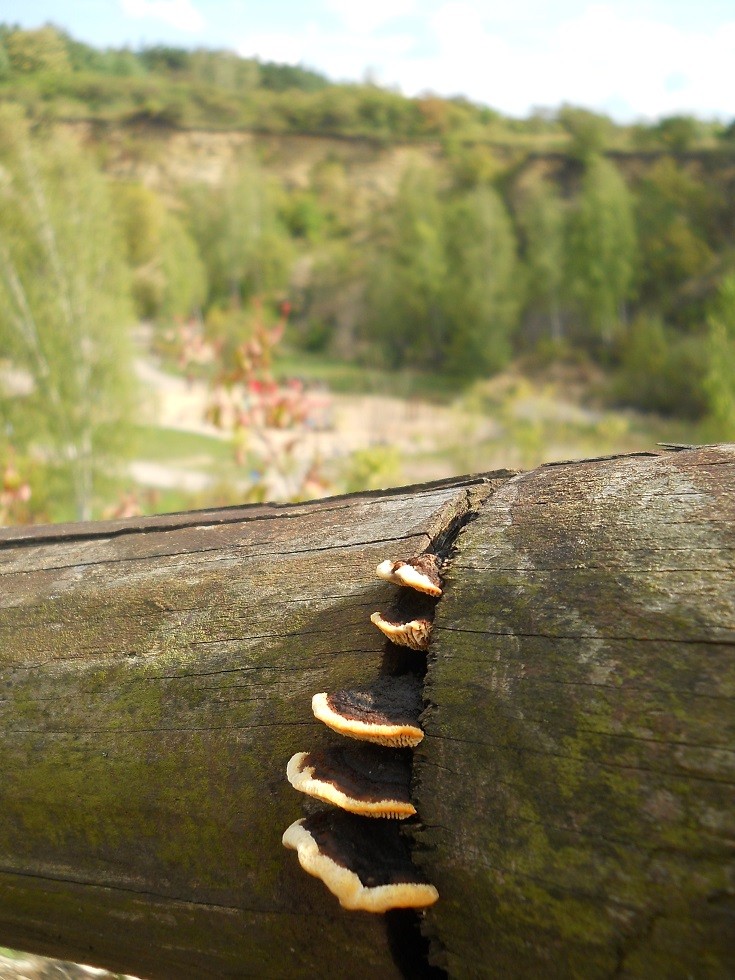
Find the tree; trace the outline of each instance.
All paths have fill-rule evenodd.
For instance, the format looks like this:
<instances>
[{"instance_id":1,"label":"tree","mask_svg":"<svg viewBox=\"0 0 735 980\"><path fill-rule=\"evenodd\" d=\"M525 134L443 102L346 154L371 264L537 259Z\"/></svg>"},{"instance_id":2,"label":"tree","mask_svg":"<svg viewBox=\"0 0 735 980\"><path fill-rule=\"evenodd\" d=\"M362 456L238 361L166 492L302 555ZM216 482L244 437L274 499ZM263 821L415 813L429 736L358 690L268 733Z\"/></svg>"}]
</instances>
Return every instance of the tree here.
<instances>
[{"instance_id":1,"label":"tree","mask_svg":"<svg viewBox=\"0 0 735 980\"><path fill-rule=\"evenodd\" d=\"M716 215L718 192L704 182L693 177L672 158L668 156L656 162L641 183L637 195L637 216L641 262L640 296L643 303L661 312L670 322L681 328L698 327L704 318L701 297L705 290L701 287L713 270L715 255L711 246L717 239Z\"/></svg>"},{"instance_id":2,"label":"tree","mask_svg":"<svg viewBox=\"0 0 735 980\"><path fill-rule=\"evenodd\" d=\"M63 73L68 72L71 66L66 41L62 34L50 25L34 30L16 30L6 36L5 46L12 70L20 75L38 72Z\"/></svg>"},{"instance_id":3,"label":"tree","mask_svg":"<svg viewBox=\"0 0 735 980\"><path fill-rule=\"evenodd\" d=\"M619 363L612 386L616 400L623 404L634 406L645 411L687 418L700 418L707 413L707 399L704 382L707 369L707 350L700 337L684 335L672 329L657 316L641 314L634 318L621 334L616 350Z\"/></svg>"},{"instance_id":4,"label":"tree","mask_svg":"<svg viewBox=\"0 0 735 980\"><path fill-rule=\"evenodd\" d=\"M696 118L686 115L673 115L661 119L651 130L652 134L663 144L668 148L677 153L682 153L691 149L700 138L703 126Z\"/></svg>"},{"instance_id":5,"label":"tree","mask_svg":"<svg viewBox=\"0 0 735 980\"><path fill-rule=\"evenodd\" d=\"M709 330L707 340L708 368L705 380L705 389L709 403L710 418L717 433L730 439L735 431L735 274L730 273L723 281L708 323Z\"/></svg>"},{"instance_id":6,"label":"tree","mask_svg":"<svg viewBox=\"0 0 735 980\"><path fill-rule=\"evenodd\" d=\"M570 219L569 262L568 269L570 290L577 303L583 319L583 331L593 343L610 344L617 324L626 320L625 304L633 292L637 246L632 196L615 165L599 155L593 155L587 161L580 194Z\"/></svg>"},{"instance_id":7,"label":"tree","mask_svg":"<svg viewBox=\"0 0 735 980\"><path fill-rule=\"evenodd\" d=\"M6 38L0 33L0 81L6 81L11 74L11 65L5 44Z\"/></svg>"},{"instance_id":8,"label":"tree","mask_svg":"<svg viewBox=\"0 0 735 980\"><path fill-rule=\"evenodd\" d=\"M278 222L270 188L263 172L253 159L247 158L238 162L220 186L196 185L188 193L188 224L206 267L210 300L239 304L256 294L266 294L285 286L291 258L288 236Z\"/></svg>"},{"instance_id":9,"label":"tree","mask_svg":"<svg viewBox=\"0 0 735 980\"><path fill-rule=\"evenodd\" d=\"M606 149L615 128L608 116L585 109L566 104L559 111L557 117L559 122L570 138L570 152L581 159L586 160L593 156L602 152Z\"/></svg>"},{"instance_id":10,"label":"tree","mask_svg":"<svg viewBox=\"0 0 735 980\"><path fill-rule=\"evenodd\" d=\"M516 324L522 293L513 227L500 197L492 188L484 187L463 194L448 207L446 223L447 280L444 301L448 327L445 342L445 370L464 378L495 372L504 366L510 355L510 337Z\"/></svg>"},{"instance_id":11,"label":"tree","mask_svg":"<svg viewBox=\"0 0 735 980\"><path fill-rule=\"evenodd\" d=\"M515 240L510 219L497 193L488 187L461 193L446 201L440 196L434 171L412 168L406 172L378 243L369 274L367 326L370 338L379 342L385 362L392 367L409 366L428 371L438 371L465 378L496 370L508 359L510 334L515 324L519 301Z\"/></svg>"},{"instance_id":12,"label":"tree","mask_svg":"<svg viewBox=\"0 0 735 980\"><path fill-rule=\"evenodd\" d=\"M379 344L386 364L393 368L408 366L431 370L443 368L448 326L444 299L448 270L444 242L444 210L439 196L435 172L413 166L404 173L393 206L385 217L368 273L367 303L368 307L366 330L368 339Z\"/></svg>"},{"instance_id":13,"label":"tree","mask_svg":"<svg viewBox=\"0 0 735 980\"><path fill-rule=\"evenodd\" d=\"M7 113L0 118L2 179L0 190L0 339L14 371L29 380L26 394L7 397L0 404L6 426L11 426L17 448L35 447L61 482L60 494L80 518L89 518L97 481L114 470L131 410L131 356L128 327L131 317L128 278L104 179L78 150L58 137L31 140L24 125Z\"/></svg>"},{"instance_id":14,"label":"tree","mask_svg":"<svg viewBox=\"0 0 735 980\"><path fill-rule=\"evenodd\" d=\"M164 316L185 318L200 309L206 298L207 290L206 272L195 241L181 220L166 208L160 197L143 185L126 183L115 186L113 200L117 219L121 230L129 264L133 272L133 291L138 314L143 317Z\"/></svg>"},{"instance_id":15,"label":"tree","mask_svg":"<svg viewBox=\"0 0 735 980\"><path fill-rule=\"evenodd\" d=\"M560 341L562 336L561 302L565 276L565 248L566 216L562 200L548 181L536 180L522 188L518 209L518 223L523 234L525 247L525 262L528 275L528 299L531 305L549 319L551 340Z\"/></svg>"}]
</instances>

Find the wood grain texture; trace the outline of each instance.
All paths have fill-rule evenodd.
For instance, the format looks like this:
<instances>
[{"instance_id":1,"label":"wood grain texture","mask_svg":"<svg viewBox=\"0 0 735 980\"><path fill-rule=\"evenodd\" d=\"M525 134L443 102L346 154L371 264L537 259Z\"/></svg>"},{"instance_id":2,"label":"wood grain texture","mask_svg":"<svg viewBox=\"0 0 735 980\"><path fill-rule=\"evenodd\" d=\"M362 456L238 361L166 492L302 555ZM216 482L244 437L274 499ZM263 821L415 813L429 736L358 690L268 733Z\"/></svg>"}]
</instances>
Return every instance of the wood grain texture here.
<instances>
[{"instance_id":1,"label":"wood grain texture","mask_svg":"<svg viewBox=\"0 0 735 980\"><path fill-rule=\"evenodd\" d=\"M479 515L461 531L437 610L426 681L425 738L415 753L413 796L421 819L414 826L415 856L442 897L423 919L435 959L453 977L728 977L735 974L734 924L735 754L735 446L551 465L521 476L506 473L287 507L248 507L139 520L0 531L0 943L89 962L148 977L400 977L383 918L346 912L280 845L281 832L312 805L286 783L285 762L297 751L320 748L338 738L310 716L313 693L371 684L379 670L385 643L368 616L390 606L396 588L374 577L377 562L420 552L469 508Z\"/></svg>"},{"instance_id":2,"label":"wood grain texture","mask_svg":"<svg viewBox=\"0 0 735 980\"><path fill-rule=\"evenodd\" d=\"M284 829L304 812L304 798L289 787L284 768L293 752L317 748L337 738L314 720L309 709L312 693L372 682L380 665L384 641L368 618L394 591L374 576L378 561L420 552L490 481L468 480L288 507L257 507L133 521L35 529L9 529L0 540L0 943L151 977L314 977L324 972L357 978L398 976L387 942L384 917L344 913L319 882L307 877L280 844Z\"/></svg>"},{"instance_id":3,"label":"wood grain texture","mask_svg":"<svg viewBox=\"0 0 735 980\"><path fill-rule=\"evenodd\" d=\"M415 752L415 800L424 825L416 831L417 856L440 891L441 901L427 913L424 928L433 940L433 957L454 977L555 977L726 978L735 971L735 446L549 466L510 480L485 502L478 519L463 529L436 618L426 685L425 739Z\"/></svg>"}]
</instances>

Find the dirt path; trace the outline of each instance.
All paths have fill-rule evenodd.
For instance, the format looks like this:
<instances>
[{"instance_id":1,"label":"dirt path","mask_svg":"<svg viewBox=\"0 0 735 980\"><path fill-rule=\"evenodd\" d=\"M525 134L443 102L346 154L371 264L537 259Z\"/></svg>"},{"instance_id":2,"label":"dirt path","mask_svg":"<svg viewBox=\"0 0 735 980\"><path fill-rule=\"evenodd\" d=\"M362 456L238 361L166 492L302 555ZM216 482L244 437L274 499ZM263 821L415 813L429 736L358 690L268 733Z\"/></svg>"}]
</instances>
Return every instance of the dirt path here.
<instances>
[{"instance_id":1,"label":"dirt path","mask_svg":"<svg viewBox=\"0 0 735 980\"><path fill-rule=\"evenodd\" d=\"M314 425L298 435L293 452L293 466L305 473L316 459L328 482L325 493L360 487L419 482L503 467L529 469L550 461L650 449L658 439L692 441L666 421L625 411L595 409L585 402L595 381L569 368L533 380L511 371L474 384L467 394L448 405L378 395L314 395L322 401ZM151 424L222 439L229 436L205 421L208 392L205 382L187 380L167 374L142 357L138 363L138 373L148 393L148 418ZM143 485L162 489L177 488L200 494L213 485L211 461L191 461L138 461L132 469L136 480ZM274 477L266 489L271 499L289 499L298 490L284 478ZM295 438L292 430L267 431L266 439L278 449ZM237 491L246 490L249 483L231 469L228 479Z\"/></svg>"},{"instance_id":2,"label":"dirt path","mask_svg":"<svg viewBox=\"0 0 735 980\"><path fill-rule=\"evenodd\" d=\"M435 405L425 401L400 399L379 395L329 395L318 413L320 423L307 430L300 436L295 452L296 459L305 465L316 458L326 465L345 459L356 451L379 447L396 451L407 468L412 457L437 454L460 441L482 442L498 434L499 425L491 419L450 406ZM205 420L209 391L206 383L198 380L189 381L162 371L149 361L139 357L136 363L136 372L147 393L145 411L149 422L158 426L226 440L230 436ZM211 481L204 473L158 462L136 461L131 468L136 481L159 488L179 487L189 491L202 491ZM268 438L276 444L293 439L291 431L268 431ZM451 475L452 469L450 461L443 467L435 461L428 477Z\"/></svg>"}]
</instances>

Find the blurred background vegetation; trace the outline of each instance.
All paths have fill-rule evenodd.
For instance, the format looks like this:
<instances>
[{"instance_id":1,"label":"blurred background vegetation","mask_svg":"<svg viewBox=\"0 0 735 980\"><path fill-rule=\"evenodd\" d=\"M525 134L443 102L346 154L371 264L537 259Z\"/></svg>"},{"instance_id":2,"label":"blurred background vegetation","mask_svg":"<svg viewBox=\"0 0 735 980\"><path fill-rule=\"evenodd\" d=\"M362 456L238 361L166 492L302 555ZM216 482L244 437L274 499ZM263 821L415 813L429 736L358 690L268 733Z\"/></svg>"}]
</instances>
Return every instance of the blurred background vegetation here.
<instances>
[{"instance_id":1,"label":"blurred background vegetation","mask_svg":"<svg viewBox=\"0 0 735 980\"><path fill-rule=\"evenodd\" d=\"M650 448L658 441L700 442L734 438L735 418L735 126L678 116L625 127L590 111L567 105L517 121L461 98L408 98L371 84L335 85L314 71L239 57L229 52L162 47L97 50L50 26L26 31L0 25L0 523L115 516L269 498L294 499L501 466L533 466L544 460Z\"/></svg>"}]
</instances>

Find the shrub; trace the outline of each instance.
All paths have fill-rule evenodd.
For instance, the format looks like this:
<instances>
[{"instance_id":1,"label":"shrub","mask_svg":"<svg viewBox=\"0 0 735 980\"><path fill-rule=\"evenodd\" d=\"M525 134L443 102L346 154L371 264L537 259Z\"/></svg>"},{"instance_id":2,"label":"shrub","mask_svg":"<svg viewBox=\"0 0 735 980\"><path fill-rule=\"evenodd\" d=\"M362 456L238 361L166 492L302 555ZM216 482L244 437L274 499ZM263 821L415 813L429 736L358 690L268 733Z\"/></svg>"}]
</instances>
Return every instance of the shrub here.
<instances>
[{"instance_id":1,"label":"shrub","mask_svg":"<svg viewBox=\"0 0 735 980\"><path fill-rule=\"evenodd\" d=\"M612 386L617 402L648 411L653 411L668 415L699 419L708 410L704 382L707 364L705 348L698 337L678 335L666 327L659 317L641 316L630 325L621 345L621 364Z\"/></svg>"}]
</instances>

